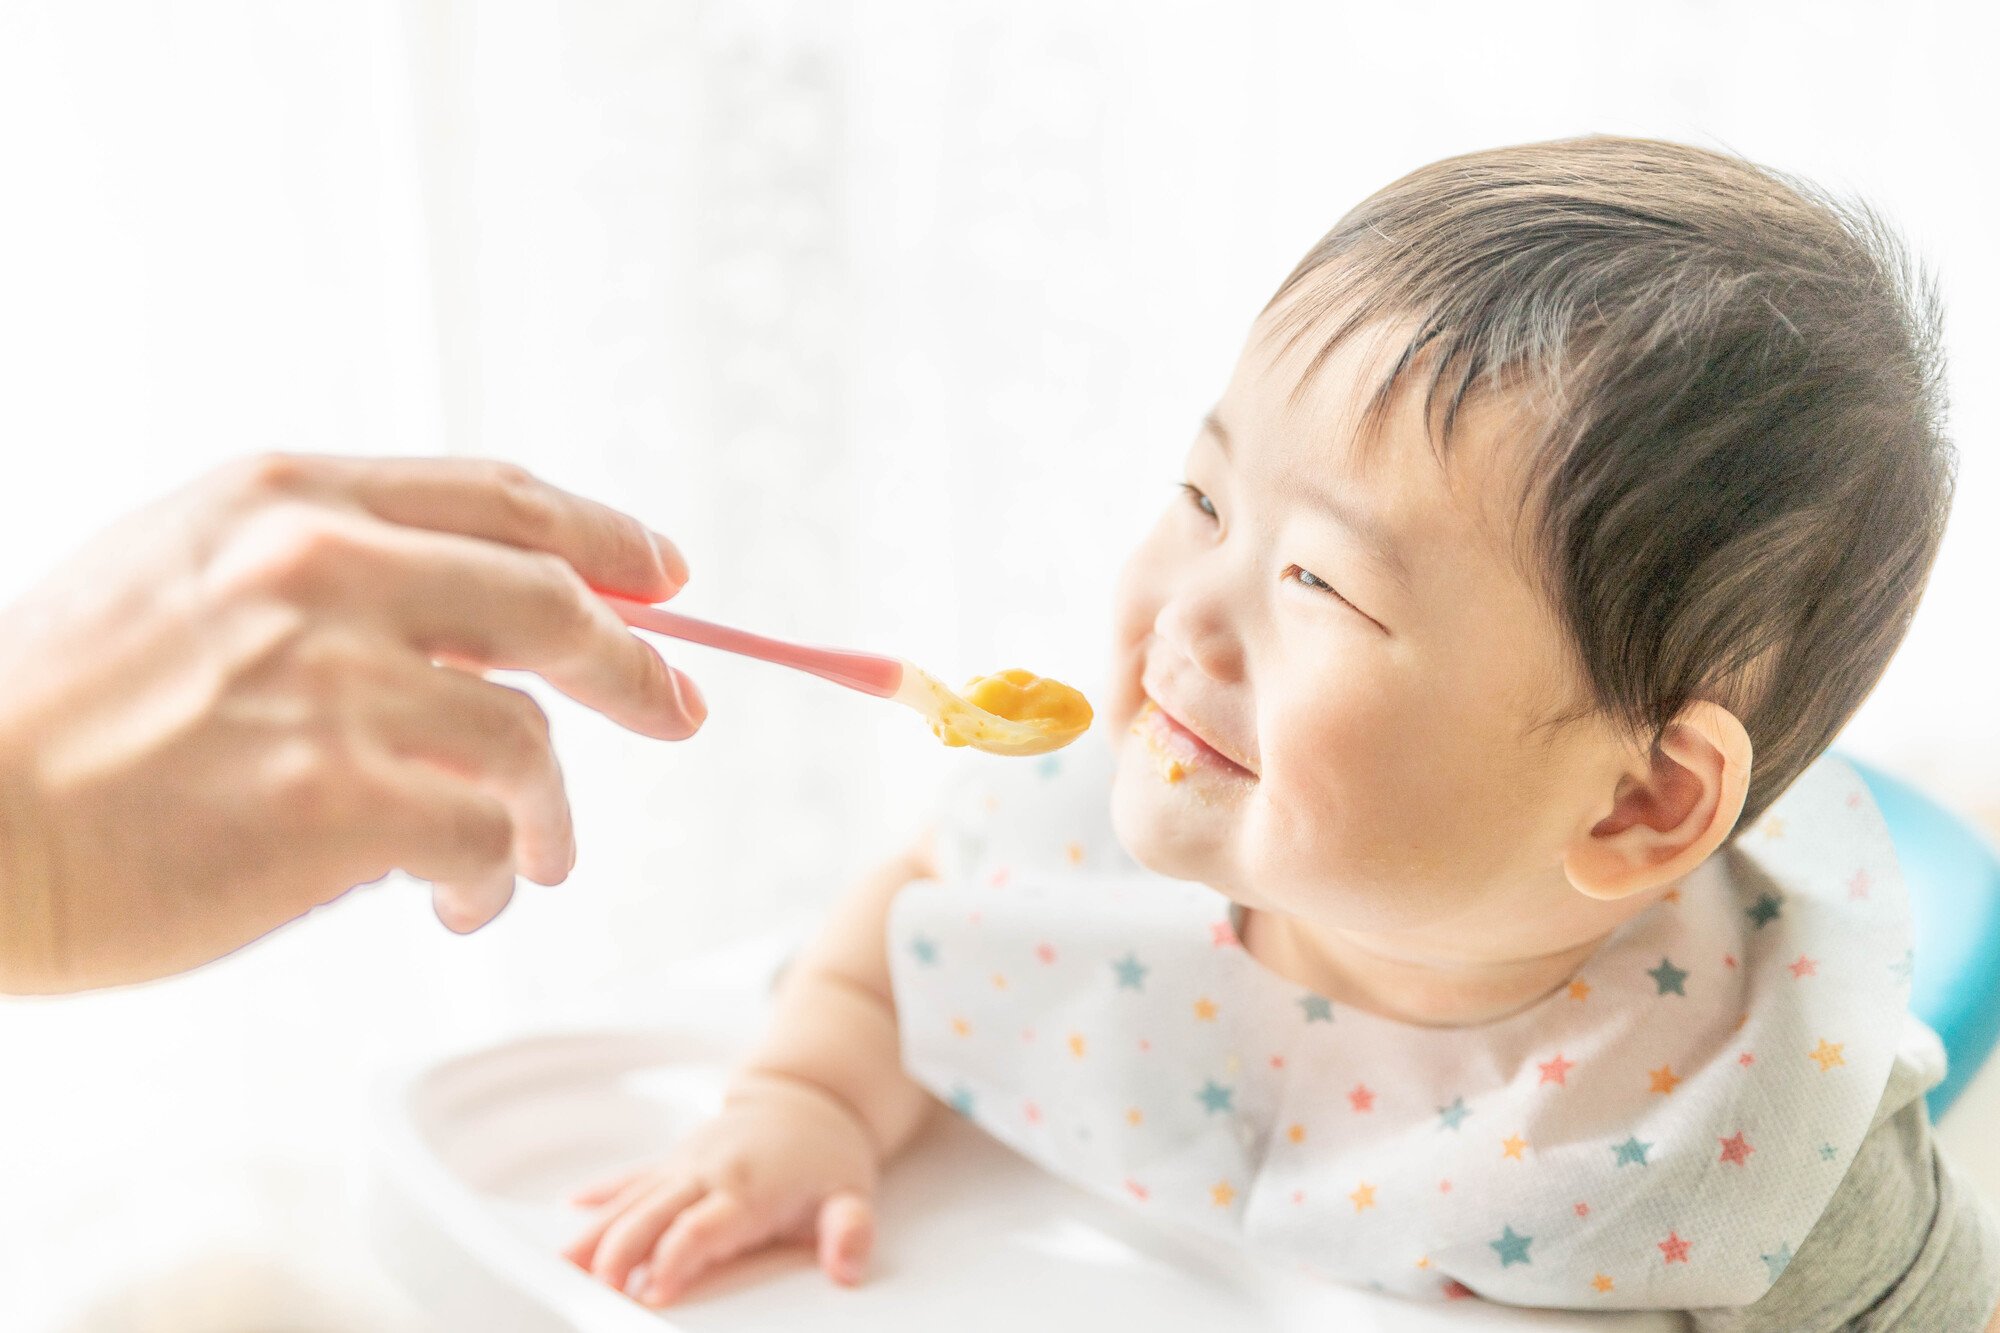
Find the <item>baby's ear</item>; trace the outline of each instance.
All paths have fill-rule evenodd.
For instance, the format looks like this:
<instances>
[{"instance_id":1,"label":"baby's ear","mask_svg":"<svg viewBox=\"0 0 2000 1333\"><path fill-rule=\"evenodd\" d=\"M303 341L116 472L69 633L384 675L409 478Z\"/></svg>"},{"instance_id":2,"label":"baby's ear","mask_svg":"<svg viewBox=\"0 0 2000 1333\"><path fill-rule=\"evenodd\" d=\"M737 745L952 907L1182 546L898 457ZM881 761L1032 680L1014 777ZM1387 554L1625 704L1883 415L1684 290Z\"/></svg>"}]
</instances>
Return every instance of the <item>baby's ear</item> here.
<instances>
[{"instance_id":1,"label":"baby's ear","mask_svg":"<svg viewBox=\"0 0 2000 1333\"><path fill-rule=\"evenodd\" d=\"M1747 732L1733 713L1716 704L1698 701L1687 706L1666 730L1658 746L1618 777L1610 810L1570 847L1563 866L1568 879L1579 892L1599 900L1616 900L1676 881L1705 860L1728 837L1744 807L1753 754Z\"/></svg>"}]
</instances>

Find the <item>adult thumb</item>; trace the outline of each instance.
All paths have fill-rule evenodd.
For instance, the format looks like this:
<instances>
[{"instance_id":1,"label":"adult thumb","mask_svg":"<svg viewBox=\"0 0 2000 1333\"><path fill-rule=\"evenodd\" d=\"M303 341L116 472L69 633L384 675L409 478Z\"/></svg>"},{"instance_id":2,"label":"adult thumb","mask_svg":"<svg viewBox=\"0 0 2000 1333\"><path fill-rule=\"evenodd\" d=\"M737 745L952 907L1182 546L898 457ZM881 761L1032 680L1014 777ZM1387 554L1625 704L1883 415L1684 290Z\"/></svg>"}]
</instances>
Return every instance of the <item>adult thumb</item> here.
<instances>
[{"instance_id":1,"label":"adult thumb","mask_svg":"<svg viewBox=\"0 0 2000 1333\"><path fill-rule=\"evenodd\" d=\"M854 1285L861 1281L874 1247L875 1227L872 1204L864 1195L851 1191L842 1191L829 1196L819 1208L817 1227L818 1262L829 1277L843 1285Z\"/></svg>"}]
</instances>

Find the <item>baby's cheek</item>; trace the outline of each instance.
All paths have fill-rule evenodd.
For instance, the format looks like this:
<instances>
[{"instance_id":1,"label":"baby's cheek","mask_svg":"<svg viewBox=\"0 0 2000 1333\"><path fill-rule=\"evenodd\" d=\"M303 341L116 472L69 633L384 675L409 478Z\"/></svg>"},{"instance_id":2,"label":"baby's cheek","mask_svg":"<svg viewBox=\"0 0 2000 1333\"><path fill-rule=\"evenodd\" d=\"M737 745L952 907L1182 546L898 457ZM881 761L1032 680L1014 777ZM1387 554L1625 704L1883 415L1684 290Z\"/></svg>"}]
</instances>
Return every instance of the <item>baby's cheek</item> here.
<instances>
[{"instance_id":1,"label":"baby's cheek","mask_svg":"<svg viewBox=\"0 0 2000 1333\"><path fill-rule=\"evenodd\" d=\"M1404 897L1429 882L1450 878L1450 868L1460 857L1469 792L1451 754L1415 708L1388 702L1385 707L1275 720L1270 734L1283 740L1267 750L1262 796L1269 816L1265 843L1272 873L1340 881L1357 894Z\"/></svg>"},{"instance_id":2,"label":"baby's cheek","mask_svg":"<svg viewBox=\"0 0 2000 1333\"><path fill-rule=\"evenodd\" d=\"M1113 652L1111 685L1100 711L1105 723L1120 729L1130 723L1143 699L1138 677L1143 667L1144 651L1162 602L1148 574L1142 548L1125 569L1115 590L1113 608Z\"/></svg>"}]
</instances>

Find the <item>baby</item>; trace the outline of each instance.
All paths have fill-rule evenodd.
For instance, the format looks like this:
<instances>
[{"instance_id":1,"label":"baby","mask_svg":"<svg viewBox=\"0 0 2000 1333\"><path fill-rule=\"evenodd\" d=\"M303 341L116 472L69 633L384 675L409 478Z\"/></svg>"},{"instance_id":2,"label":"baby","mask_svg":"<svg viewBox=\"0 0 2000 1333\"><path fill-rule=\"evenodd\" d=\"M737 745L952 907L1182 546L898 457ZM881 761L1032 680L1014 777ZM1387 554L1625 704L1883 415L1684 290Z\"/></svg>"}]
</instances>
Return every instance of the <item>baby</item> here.
<instances>
[{"instance_id":1,"label":"baby","mask_svg":"<svg viewBox=\"0 0 2000 1333\"><path fill-rule=\"evenodd\" d=\"M1596 137L1482 152L1426 166L1361 203L1303 259L1258 318L1232 379L1187 452L1184 486L1129 561L1117 600L1115 682L1101 712L1116 753L987 764L935 833L862 883L782 981L770 1034L734 1079L724 1110L661 1161L579 1196L603 1215L566 1253L604 1281L663 1306L714 1265L778 1239L811 1238L830 1277L856 1283L870 1257L876 1179L941 1102L1078 1184L1336 1278L1427 1299L1475 1296L1524 1306L1688 1310L1699 1329L1982 1329L2000 1300L2000 1231L1934 1149L1921 1094L1942 1075L1937 1041L1906 1017L1908 929L1892 849L1854 770L1821 752L1877 682L1912 615L1940 542L1952 486L1931 299L1874 216L1735 157L1663 142Z\"/></svg>"}]
</instances>

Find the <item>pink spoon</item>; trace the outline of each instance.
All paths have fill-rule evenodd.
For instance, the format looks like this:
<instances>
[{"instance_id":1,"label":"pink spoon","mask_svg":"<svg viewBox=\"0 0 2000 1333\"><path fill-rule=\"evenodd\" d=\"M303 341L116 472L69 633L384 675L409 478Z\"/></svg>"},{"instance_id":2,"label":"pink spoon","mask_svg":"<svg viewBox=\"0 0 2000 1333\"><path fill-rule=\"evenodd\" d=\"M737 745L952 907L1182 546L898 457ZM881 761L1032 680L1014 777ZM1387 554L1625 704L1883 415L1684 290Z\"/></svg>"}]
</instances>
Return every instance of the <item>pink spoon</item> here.
<instances>
[{"instance_id":1,"label":"pink spoon","mask_svg":"<svg viewBox=\"0 0 2000 1333\"><path fill-rule=\"evenodd\" d=\"M924 715L941 737L956 736L949 744L970 744L989 753L1016 755L1040 754L1067 744L1074 734L1054 734L1039 724L1000 717L972 704L911 663L898 658L837 648L803 645L775 639L606 594L603 599L629 626L807 672L851 689L900 703Z\"/></svg>"},{"instance_id":2,"label":"pink spoon","mask_svg":"<svg viewBox=\"0 0 2000 1333\"><path fill-rule=\"evenodd\" d=\"M892 698L901 684L906 663L895 658L835 648L790 643L608 595L603 599L631 626L729 652L798 669L878 697Z\"/></svg>"}]
</instances>

